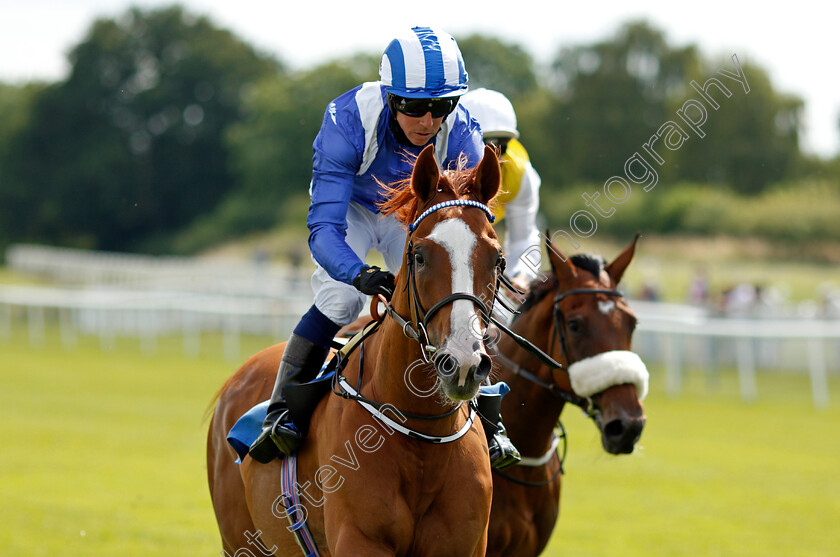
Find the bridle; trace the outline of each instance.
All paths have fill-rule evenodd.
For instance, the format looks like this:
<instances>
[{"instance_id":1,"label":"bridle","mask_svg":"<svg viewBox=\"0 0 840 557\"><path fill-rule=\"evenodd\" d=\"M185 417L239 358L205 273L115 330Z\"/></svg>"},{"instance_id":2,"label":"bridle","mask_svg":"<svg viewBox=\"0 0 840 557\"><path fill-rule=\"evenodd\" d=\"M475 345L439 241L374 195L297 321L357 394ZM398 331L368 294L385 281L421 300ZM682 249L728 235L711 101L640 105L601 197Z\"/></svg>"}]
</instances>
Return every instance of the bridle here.
<instances>
[{"instance_id":1,"label":"bridle","mask_svg":"<svg viewBox=\"0 0 840 557\"><path fill-rule=\"evenodd\" d=\"M406 252L406 267L408 275L408 279L406 284L408 304L413 314L413 320L408 320L399 315L389 303L386 307L387 314L400 324L404 334L421 344L421 355L425 363L430 363L430 357L436 352L437 348L431 344L428 337L427 328L430 321L442 308L458 300L465 300L473 302L479 309L485 325L491 321L491 310L496 300L496 296L504 268L504 259L497 270L496 283L492 299L488 302L472 294L460 292L450 294L433 304L428 310L424 310L420 299L416 282L415 255L413 239L413 233L425 218L440 209L457 206L475 207L485 212L490 223L494 223L495 217L487 206L477 201L460 199L443 202L434 205L425 210L415 221L408 226L408 242Z\"/></svg>"},{"instance_id":2,"label":"bridle","mask_svg":"<svg viewBox=\"0 0 840 557\"><path fill-rule=\"evenodd\" d=\"M563 390L555 383L542 380L536 374L525 368L499 352L495 352L494 356L502 361L511 369L513 373L547 390L554 396L581 408L588 417L595 419L596 411L591 397L582 397L574 393ZM562 352L566 358L567 365L574 363L566 341L566 324L564 316L559 304L562 300L571 295L588 294L604 294L624 298L623 292L613 289L580 288L557 293L552 305L554 331L551 335L551 342L548 353L553 352L555 338L559 339ZM549 368L567 371L567 367L559 363L522 337L517 335L502 325L502 329L523 347ZM499 323L494 317L494 321L499 327Z\"/></svg>"},{"instance_id":3,"label":"bridle","mask_svg":"<svg viewBox=\"0 0 840 557\"><path fill-rule=\"evenodd\" d=\"M613 289L579 288L557 293L553 303L553 316L556 335L560 342L563 353L566 357L567 364L571 366L573 355L567 346L566 337L566 324L565 317L560 307L560 302L568 296L583 294L588 294L592 295L603 294L624 299L624 295L620 291ZM555 335L551 335L552 345L549 350L552 351Z\"/></svg>"},{"instance_id":4,"label":"bridle","mask_svg":"<svg viewBox=\"0 0 840 557\"><path fill-rule=\"evenodd\" d=\"M341 350L334 360L335 364L332 386L334 394L357 402L372 415L390 427L405 435L418 440L436 444L450 443L463 437L470 429L477 415L477 406L474 400L470 402L470 412L464 425L455 433L444 436L428 435L406 427L390 418L384 413L385 405L360 395L364 356L364 339L375 331L384 316L379 316L347 343L353 343L349 348ZM463 292L449 294L434 304L427 310L422 309L416 284L412 235L421 221L434 212L447 207L460 206L476 207L484 211L491 223L496 219L487 206L472 200L452 200L434 205L427 209L408 227L409 233L406 254L406 265L409 278L406 284L408 305L414 309L413 322L400 316L388 301L385 306L387 314L397 322L406 336L420 344L422 360L426 363L431 363L428 354L433 354L438 349L429 342L426 328L436 313L445 306L457 300L468 300L477 305L485 322L489 322L492 313L482 298ZM360 347L359 372L356 389L352 387L341 373L348 360L347 356L356 346ZM399 412L402 417L428 421L446 418L461 409L462 403L442 414L431 416ZM496 287L489 307L492 308L503 271L503 264L496 277ZM381 295L378 300L386 301Z\"/></svg>"},{"instance_id":5,"label":"bridle","mask_svg":"<svg viewBox=\"0 0 840 557\"><path fill-rule=\"evenodd\" d=\"M540 457L524 458L516 465L527 467L544 467L553 457L558 460L557 470L544 481L532 482L519 479L498 470L493 471L511 482L527 487L543 487L555 481L563 472L567 446L567 437L562 423L558 421L559 433L555 432L553 441L548 451ZM591 397L582 397L573 392L563 391L556 383L544 381L535 374L520 365L497 350L493 356L503 361L515 375L519 376L550 392L554 396L581 408L587 416L594 420L598 413ZM568 366L572 357L567 345L565 332L566 322L559 303L568 296L584 294L602 294L624 298L623 292L613 289L579 288L557 293L552 304L554 331L550 333L551 337L549 352L553 352L554 339L558 337ZM516 336L509 329L503 329L522 346L551 369L562 369L568 371L567 367L557 362L524 339ZM559 442L563 443L562 457L557 450Z\"/></svg>"}]
</instances>

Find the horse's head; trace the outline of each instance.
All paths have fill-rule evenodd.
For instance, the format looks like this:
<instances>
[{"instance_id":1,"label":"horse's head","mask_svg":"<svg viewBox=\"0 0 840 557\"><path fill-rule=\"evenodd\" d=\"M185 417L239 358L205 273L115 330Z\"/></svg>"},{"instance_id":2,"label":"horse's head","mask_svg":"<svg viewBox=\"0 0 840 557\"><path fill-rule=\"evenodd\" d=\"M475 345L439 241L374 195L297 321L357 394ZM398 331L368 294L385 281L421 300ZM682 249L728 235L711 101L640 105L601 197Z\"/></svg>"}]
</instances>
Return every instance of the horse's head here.
<instances>
[{"instance_id":1,"label":"horse's head","mask_svg":"<svg viewBox=\"0 0 840 557\"><path fill-rule=\"evenodd\" d=\"M420 334L423 349L436 369L441 392L451 400L471 400L491 370L491 361L484 344L488 313L492 306L498 279L503 267L502 251L492 225L492 214L488 208L500 186L500 170L498 160L492 149L486 148L481 162L472 170L440 172L431 146L423 150L416 161L410 181L402 190L392 190L393 195L383 207L386 214L395 213L409 228L406 255L398 277L393 302L395 310L408 316Z\"/></svg>"},{"instance_id":2,"label":"horse's head","mask_svg":"<svg viewBox=\"0 0 840 557\"><path fill-rule=\"evenodd\" d=\"M554 378L560 388L570 390L579 396L591 399L593 417L601 432L602 443L606 451L615 454L632 452L645 424L645 418L642 403L648 389L648 373L644 364L636 354L630 351L632 335L636 325L636 318L616 288L633 257L638 234L628 247L614 260L607 265L601 257L582 255L566 258L549 240L546 245L553 273L557 280L557 293L553 302L554 323L557 333L556 340L567 365L568 373L556 372Z\"/></svg>"}]
</instances>

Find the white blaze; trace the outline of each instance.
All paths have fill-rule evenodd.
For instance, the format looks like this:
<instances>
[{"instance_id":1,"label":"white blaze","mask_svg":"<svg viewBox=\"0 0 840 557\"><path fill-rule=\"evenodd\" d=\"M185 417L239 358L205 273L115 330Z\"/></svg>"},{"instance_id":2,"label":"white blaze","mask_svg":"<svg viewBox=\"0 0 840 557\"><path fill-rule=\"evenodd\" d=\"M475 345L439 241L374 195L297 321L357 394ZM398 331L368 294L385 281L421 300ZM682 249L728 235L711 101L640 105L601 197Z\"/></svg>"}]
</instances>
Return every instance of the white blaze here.
<instances>
[{"instance_id":1,"label":"white blaze","mask_svg":"<svg viewBox=\"0 0 840 557\"><path fill-rule=\"evenodd\" d=\"M605 315L610 313L615 307L615 302L612 300L599 300L597 303L600 312Z\"/></svg>"},{"instance_id":2,"label":"white blaze","mask_svg":"<svg viewBox=\"0 0 840 557\"><path fill-rule=\"evenodd\" d=\"M437 224L427 238L442 246L448 253L452 270L451 285L451 292L474 295L473 282L472 256L478 239L465 222L457 219L447 219ZM442 348L454 356L461 364L459 379L459 385L464 386L469 368L480 363L480 356L484 349L482 341L484 330L476 331L476 323L482 323L477 314L474 303L468 300L455 300L452 305L450 326L451 331ZM473 349L476 344L478 349Z\"/></svg>"}]
</instances>

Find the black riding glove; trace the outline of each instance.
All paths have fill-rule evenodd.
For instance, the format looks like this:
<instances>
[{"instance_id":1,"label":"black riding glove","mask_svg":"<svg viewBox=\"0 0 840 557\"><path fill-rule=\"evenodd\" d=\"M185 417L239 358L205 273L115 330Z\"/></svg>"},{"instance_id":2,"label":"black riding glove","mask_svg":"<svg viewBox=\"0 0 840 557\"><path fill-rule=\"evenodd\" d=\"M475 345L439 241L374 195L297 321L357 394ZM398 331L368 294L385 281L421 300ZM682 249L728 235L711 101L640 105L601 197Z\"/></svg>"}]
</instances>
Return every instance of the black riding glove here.
<instances>
[{"instance_id":1,"label":"black riding glove","mask_svg":"<svg viewBox=\"0 0 840 557\"><path fill-rule=\"evenodd\" d=\"M393 274L387 271L383 271L379 267L373 266L365 266L357 276L352 281L353 286L365 294L374 296L380 294L384 295L389 301L395 288L395 278Z\"/></svg>"}]
</instances>

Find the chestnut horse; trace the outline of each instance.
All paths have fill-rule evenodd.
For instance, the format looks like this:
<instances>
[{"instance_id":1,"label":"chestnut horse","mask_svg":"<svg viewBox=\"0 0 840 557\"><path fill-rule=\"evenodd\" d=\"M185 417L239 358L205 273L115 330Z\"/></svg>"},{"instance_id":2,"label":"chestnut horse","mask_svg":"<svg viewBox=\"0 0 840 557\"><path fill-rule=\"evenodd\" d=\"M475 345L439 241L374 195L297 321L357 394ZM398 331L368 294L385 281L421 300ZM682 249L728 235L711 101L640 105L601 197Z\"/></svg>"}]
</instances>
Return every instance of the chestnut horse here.
<instances>
[{"instance_id":1,"label":"chestnut horse","mask_svg":"<svg viewBox=\"0 0 840 557\"><path fill-rule=\"evenodd\" d=\"M345 380L332 383L335 391L343 396L324 396L313 411L309 435L297 454L297 485L305 499L303 516L321 555L395 556L485 556L491 499L492 481L486 438L472 402L492 367L484 343L488 313L503 266L502 252L491 223L493 218L489 207L500 186L499 163L492 149L486 148L481 162L472 170L440 171L429 146L417 157L411 178L394 189L383 209L408 225L406 254L397 277L394 297L377 331L364 339L336 374ZM252 356L222 387L210 427L207 457L210 491L225 551L232 556L243 547L255 554L300 555L301 551L281 511L281 459L262 465L245 456L240 464L233 463L237 455L224 439L238 418L255 404L269 397L284 347L281 343ZM386 406L391 420L383 422Z\"/></svg>"},{"instance_id":2,"label":"chestnut horse","mask_svg":"<svg viewBox=\"0 0 840 557\"><path fill-rule=\"evenodd\" d=\"M604 450L613 454L632 452L645 424L642 402L647 390L647 370L639 358L629 350L636 321L624 298L616 288L633 256L638 235L616 259L607 265L598 257L576 255L569 260L548 241L546 247L553 272L545 278L535 280L511 325L512 331L528 340L564 367L556 371L505 335L495 348L501 354L493 359L500 370L498 379L508 383L512 389L502 402L502 415L510 438L523 456L521 463L502 472L494 471L493 498L487 556L536 556L545 548L559 514L562 462L554 451L561 440L555 430L566 401L578 404L591 416L599 429Z\"/></svg>"}]
</instances>

